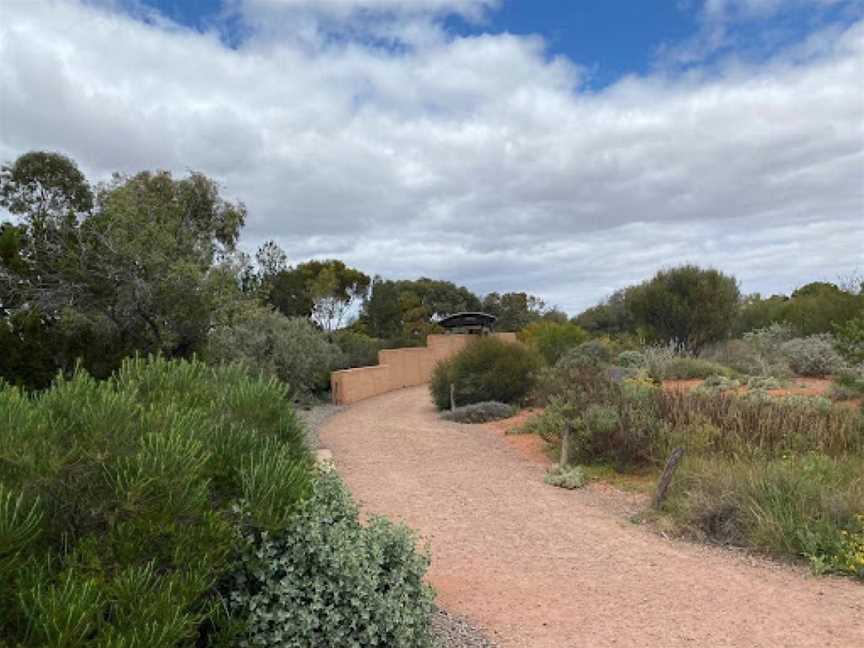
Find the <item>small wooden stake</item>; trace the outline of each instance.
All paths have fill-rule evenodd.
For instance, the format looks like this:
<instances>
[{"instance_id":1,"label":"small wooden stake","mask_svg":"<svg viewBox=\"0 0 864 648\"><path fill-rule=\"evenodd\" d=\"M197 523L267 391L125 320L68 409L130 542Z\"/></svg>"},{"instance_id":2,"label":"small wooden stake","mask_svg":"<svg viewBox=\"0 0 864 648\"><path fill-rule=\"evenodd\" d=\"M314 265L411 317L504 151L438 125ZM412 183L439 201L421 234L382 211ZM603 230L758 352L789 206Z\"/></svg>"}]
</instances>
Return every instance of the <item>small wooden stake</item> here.
<instances>
[{"instance_id":1,"label":"small wooden stake","mask_svg":"<svg viewBox=\"0 0 864 648\"><path fill-rule=\"evenodd\" d=\"M670 487L673 475L684 454L684 448L679 447L673 450L666 464L657 486L657 490L653 502L653 508L659 510L666 498L669 487Z\"/></svg>"},{"instance_id":2,"label":"small wooden stake","mask_svg":"<svg viewBox=\"0 0 864 648\"><path fill-rule=\"evenodd\" d=\"M561 443L561 449L559 461L559 466L563 469L569 464L570 444L570 440L572 429L572 424L568 422L565 426L562 436Z\"/></svg>"},{"instance_id":3,"label":"small wooden stake","mask_svg":"<svg viewBox=\"0 0 864 648\"><path fill-rule=\"evenodd\" d=\"M451 412L455 410L456 409L455 398L455 385L451 383L450 386L450 406Z\"/></svg>"}]
</instances>

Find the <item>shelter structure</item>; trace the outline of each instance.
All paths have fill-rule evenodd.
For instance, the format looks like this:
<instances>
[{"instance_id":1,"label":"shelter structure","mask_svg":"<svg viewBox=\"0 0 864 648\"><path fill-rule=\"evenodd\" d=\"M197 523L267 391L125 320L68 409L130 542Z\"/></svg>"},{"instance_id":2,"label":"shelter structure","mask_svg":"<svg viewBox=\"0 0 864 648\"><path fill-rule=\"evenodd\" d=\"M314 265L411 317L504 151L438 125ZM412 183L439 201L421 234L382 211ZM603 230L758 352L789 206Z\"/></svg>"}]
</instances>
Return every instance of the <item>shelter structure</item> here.
<instances>
[{"instance_id":1,"label":"shelter structure","mask_svg":"<svg viewBox=\"0 0 864 648\"><path fill-rule=\"evenodd\" d=\"M451 334L462 334L487 335L493 332L496 320L495 316L486 313L476 312L461 312L450 315L439 321L438 325L445 329L446 333Z\"/></svg>"}]
</instances>

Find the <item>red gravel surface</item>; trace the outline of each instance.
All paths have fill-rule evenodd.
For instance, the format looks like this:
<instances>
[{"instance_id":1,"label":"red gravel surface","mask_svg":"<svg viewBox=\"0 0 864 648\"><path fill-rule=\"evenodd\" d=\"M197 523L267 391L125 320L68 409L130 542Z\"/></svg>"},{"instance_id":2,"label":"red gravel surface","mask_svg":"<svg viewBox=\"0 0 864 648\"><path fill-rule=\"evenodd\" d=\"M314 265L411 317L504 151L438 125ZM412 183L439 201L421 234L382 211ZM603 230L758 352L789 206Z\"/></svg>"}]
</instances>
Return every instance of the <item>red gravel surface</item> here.
<instances>
[{"instance_id":1,"label":"red gravel surface","mask_svg":"<svg viewBox=\"0 0 864 648\"><path fill-rule=\"evenodd\" d=\"M864 646L864 587L849 580L813 577L805 570L770 563L718 548L668 540L630 522L591 489L568 491L544 485L544 456L504 437L497 428L444 422L437 417L425 386L393 392L357 403L326 421L321 432L322 445L332 450L336 466L367 513L383 514L410 524L430 544L433 560L429 575L443 607L476 623L500 646L525 648L616 647L772 647L855 648Z\"/></svg>"}]
</instances>

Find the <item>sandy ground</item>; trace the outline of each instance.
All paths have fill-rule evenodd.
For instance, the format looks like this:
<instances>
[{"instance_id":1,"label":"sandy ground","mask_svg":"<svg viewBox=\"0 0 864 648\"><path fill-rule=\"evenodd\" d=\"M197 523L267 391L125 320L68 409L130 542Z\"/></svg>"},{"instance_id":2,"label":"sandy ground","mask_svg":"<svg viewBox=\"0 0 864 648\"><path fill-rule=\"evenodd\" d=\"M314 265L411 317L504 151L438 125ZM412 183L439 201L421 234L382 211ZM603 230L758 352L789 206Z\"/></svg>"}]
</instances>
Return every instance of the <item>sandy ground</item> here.
<instances>
[{"instance_id":1,"label":"sandy ground","mask_svg":"<svg viewBox=\"0 0 864 648\"><path fill-rule=\"evenodd\" d=\"M410 524L430 544L433 560L429 575L443 607L476 623L501 647L538 648L654 646L661 647L864 647L864 587L846 579L812 577L804 570L777 565L718 548L668 540L630 522L592 489L567 491L542 484L547 462L541 450L518 436L506 437L494 426L469 426L439 420L424 386L394 392L363 401L327 419L321 430L322 445L332 450L337 468L367 512L383 514Z\"/></svg>"}]
</instances>

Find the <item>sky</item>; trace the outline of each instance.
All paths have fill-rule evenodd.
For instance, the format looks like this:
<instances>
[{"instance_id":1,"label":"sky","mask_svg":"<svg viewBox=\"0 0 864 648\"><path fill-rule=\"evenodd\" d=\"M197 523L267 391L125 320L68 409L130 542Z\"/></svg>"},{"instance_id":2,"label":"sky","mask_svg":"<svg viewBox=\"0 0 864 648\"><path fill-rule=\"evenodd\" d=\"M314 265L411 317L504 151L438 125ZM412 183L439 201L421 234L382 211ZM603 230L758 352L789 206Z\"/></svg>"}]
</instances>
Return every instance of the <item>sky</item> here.
<instances>
[{"instance_id":1,"label":"sky","mask_svg":"<svg viewBox=\"0 0 864 648\"><path fill-rule=\"evenodd\" d=\"M0 0L0 161L10 161L30 149L53 150L71 156L94 181L147 169L203 172L220 182L224 196L245 202L250 213L241 243L249 253L270 238L281 244L292 262L337 257L367 272L391 278L431 277L452 280L479 293L528 290L574 315L616 290L671 266L692 262L736 275L744 292L783 293L811 280L834 280L864 270L864 0L259 0Z\"/></svg>"}]
</instances>

